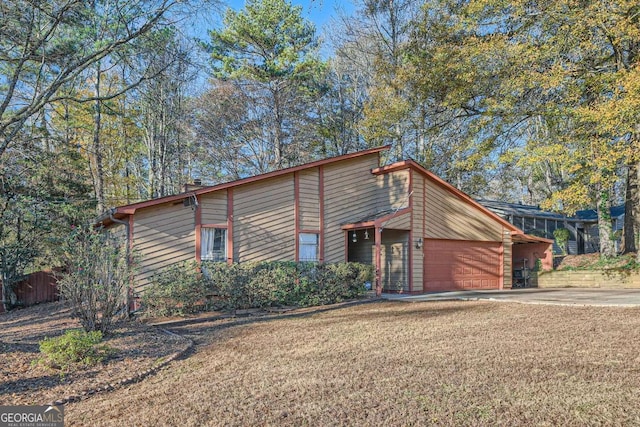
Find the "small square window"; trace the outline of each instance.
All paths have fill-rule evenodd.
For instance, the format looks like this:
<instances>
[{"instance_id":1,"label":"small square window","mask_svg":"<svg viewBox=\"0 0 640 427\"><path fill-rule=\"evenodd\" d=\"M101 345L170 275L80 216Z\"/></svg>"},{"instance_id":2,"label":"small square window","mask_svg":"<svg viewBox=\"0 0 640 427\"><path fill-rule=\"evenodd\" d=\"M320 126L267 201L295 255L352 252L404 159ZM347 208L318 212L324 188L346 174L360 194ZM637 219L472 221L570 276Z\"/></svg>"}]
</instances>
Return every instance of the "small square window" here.
<instances>
[{"instance_id":1,"label":"small square window","mask_svg":"<svg viewBox=\"0 0 640 427\"><path fill-rule=\"evenodd\" d=\"M309 261L316 262L318 261L319 243L319 235L311 233L299 233L299 261Z\"/></svg>"},{"instance_id":2,"label":"small square window","mask_svg":"<svg viewBox=\"0 0 640 427\"><path fill-rule=\"evenodd\" d=\"M220 228L213 228L207 227L201 229L201 259L213 261L224 262L227 260L226 229Z\"/></svg>"}]
</instances>

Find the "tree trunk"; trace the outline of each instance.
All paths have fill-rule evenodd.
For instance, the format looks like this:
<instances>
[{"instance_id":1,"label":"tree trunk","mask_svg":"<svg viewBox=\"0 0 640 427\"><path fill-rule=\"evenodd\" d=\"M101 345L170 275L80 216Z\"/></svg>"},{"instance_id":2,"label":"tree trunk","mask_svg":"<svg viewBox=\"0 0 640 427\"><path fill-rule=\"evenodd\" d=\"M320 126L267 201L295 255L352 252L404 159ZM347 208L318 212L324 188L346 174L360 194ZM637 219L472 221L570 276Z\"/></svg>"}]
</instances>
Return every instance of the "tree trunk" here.
<instances>
[{"instance_id":1,"label":"tree trunk","mask_svg":"<svg viewBox=\"0 0 640 427\"><path fill-rule=\"evenodd\" d=\"M638 233L638 228L637 230L634 208L638 203L638 163L634 163L629 166L627 177L627 183L625 197L625 213L623 229L623 253L631 253L636 252L636 237Z\"/></svg>"},{"instance_id":2,"label":"tree trunk","mask_svg":"<svg viewBox=\"0 0 640 427\"><path fill-rule=\"evenodd\" d=\"M283 122L281 101L280 97L279 82L276 82L276 88L273 92L274 106L274 151L275 157L274 162L274 166L276 170L282 169L283 165L284 149L284 140L282 126Z\"/></svg>"},{"instance_id":3,"label":"tree trunk","mask_svg":"<svg viewBox=\"0 0 640 427\"><path fill-rule=\"evenodd\" d=\"M91 153L94 160L94 189L97 203L96 208L98 214L104 213L106 206L104 192L104 184L103 159L100 135L101 127L101 101L96 99L94 107L94 122L93 137ZM101 68L99 61L96 68L96 78L94 92L96 98L100 98Z\"/></svg>"},{"instance_id":4,"label":"tree trunk","mask_svg":"<svg viewBox=\"0 0 640 427\"><path fill-rule=\"evenodd\" d=\"M600 258L612 258L616 256L616 251L615 244L612 238L611 204L609 189L601 188L598 195L598 202L597 207L600 247Z\"/></svg>"},{"instance_id":5,"label":"tree trunk","mask_svg":"<svg viewBox=\"0 0 640 427\"><path fill-rule=\"evenodd\" d=\"M632 196L633 202L632 210L633 210L634 229L635 235L635 247L637 252L636 259L637 262L640 263L640 166L636 163L635 171L636 183L636 190L634 195Z\"/></svg>"}]
</instances>

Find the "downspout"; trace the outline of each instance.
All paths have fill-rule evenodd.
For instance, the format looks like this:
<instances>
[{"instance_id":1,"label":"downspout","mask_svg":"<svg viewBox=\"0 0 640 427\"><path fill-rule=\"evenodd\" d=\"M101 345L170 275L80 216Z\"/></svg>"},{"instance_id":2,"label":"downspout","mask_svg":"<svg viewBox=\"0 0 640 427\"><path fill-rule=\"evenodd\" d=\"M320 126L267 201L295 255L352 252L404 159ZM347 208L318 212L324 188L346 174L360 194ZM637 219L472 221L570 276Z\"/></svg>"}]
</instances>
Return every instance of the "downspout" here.
<instances>
[{"instance_id":1,"label":"downspout","mask_svg":"<svg viewBox=\"0 0 640 427\"><path fill-rule=\"evenodd\" d=\"M125 226L126 234L126 253L127 265L130 270L131 267L131 246L129 228L130 226L129 221L120 220L114 217L115 209L109 209L109 219L114 223L120 224ZM125 302L127 309L127 314L130 315L132 289L131 284L131 278L130 276L129 285L126 294Z\"/></svg>"}]
</instances>

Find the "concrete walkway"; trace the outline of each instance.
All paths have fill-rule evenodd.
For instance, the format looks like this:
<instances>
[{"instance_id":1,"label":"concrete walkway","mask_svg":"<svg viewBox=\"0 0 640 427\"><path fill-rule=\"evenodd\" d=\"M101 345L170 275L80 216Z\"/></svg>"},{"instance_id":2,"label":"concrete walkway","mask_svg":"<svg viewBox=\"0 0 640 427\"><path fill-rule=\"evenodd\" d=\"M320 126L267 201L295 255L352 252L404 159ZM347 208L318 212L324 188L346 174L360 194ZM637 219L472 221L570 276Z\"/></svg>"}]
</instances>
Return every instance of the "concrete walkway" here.
<instances>
[{"instance_id":1,"label":"concrete walkway","mask_svg":"<svg viewBox=\"0 0 640 427\"><path fill-rule=\"evenodd\" d=\"M471 291L440 292L417 295L391 294L383 294L383 299L406 302L438 301L455 300L482 300L505 301L536 304L574 305L603 306L640 307L640 289L591 289L563 288L543 289L532 288L528 289Z\"/></svg>"}]
</instances>

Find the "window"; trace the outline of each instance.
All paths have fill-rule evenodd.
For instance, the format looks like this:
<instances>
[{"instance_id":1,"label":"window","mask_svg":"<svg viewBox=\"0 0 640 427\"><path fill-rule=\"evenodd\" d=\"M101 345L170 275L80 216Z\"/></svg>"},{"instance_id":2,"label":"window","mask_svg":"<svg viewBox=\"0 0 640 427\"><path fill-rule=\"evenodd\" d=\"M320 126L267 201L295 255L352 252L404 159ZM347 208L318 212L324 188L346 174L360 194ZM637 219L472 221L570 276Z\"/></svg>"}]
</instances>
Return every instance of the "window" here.
<instances>
[{"instance_id":1,"label":"window","mask_svg":"<svg viewBox=\"0 0 640 427\"><path fill-rule=\"evenodd\" d=\"M227 261L226 229L205 227L201 229L201 260L207 260L225 262Z\"/></svg>"},{"instance_id":2,"label":"window","mask_svg":"<svg viewBox=\"0 0 640 427\"><path fill-rule=\"evenodd\" d=\"M299 261L318 261L319 238L318 234L304 233L299 233Z\"/></svg>"}]
</instances>

